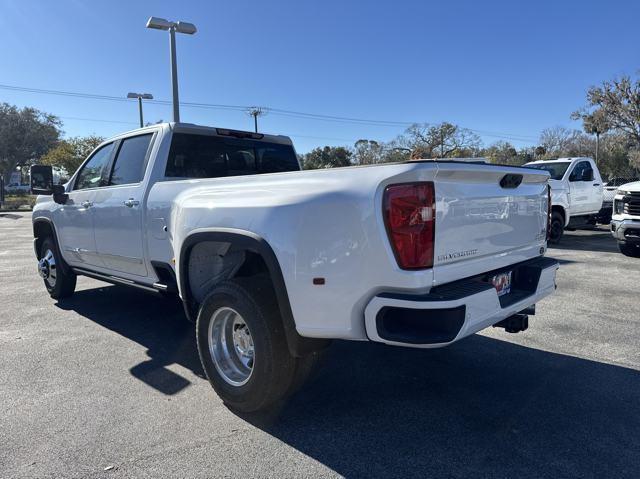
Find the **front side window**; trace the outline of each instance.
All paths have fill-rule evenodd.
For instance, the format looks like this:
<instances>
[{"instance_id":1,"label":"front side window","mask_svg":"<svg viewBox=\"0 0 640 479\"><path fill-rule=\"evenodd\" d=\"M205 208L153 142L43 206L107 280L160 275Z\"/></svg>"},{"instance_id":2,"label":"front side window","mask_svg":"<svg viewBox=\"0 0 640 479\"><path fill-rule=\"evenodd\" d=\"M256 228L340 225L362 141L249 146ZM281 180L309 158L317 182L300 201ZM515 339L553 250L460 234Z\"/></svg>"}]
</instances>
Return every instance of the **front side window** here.
<instances>
[{"instance_id":1,"label":"front side window","mask_svg":"<svg viewBox=\"0 0 640 479\"><path fill-rule=\"evenodd\" d=\"M577 163L572 172L570 176L569 181L575 182L576 181L591 181L593 178L593 169L588 161L582 161Z\"/></svg>"},{"instance_id":2,"label":"front side window","mask_svg":"<svg viewBox=\"0 0 640 479\"><path fill-rule=\"evenodd\" d=\"M104 171L110 160L114 147L114 143L109 143L98 150L93 155L84 165L79 172L75 184L74 190L93 188L104 186L102 180Z\"/></svg>"},{"instance_id":3,"label":"front side window","mask_svg":"<svg viewBox=\"0 0 640 479\"><path fill-rule=\"evenodd\" d=\"M147 134L124 139L121 144L116 157L110 178L109 185L121 185L137 183L143 180L145 169L145 162L151 139L153 134Z\"/></svg>"},{"instance_id":4,"label":"front side window","mask_svg":"<svg viewBox=\"0 0 640 479\"><path fill-rule=\"evenodd\" d=\"M299 170L299 165L292 146L270 143L259 141L193 134L176 133L173 137L165 173L165 177L182 178L209 178L258 174Z\"/></svg>"}]
</instances>

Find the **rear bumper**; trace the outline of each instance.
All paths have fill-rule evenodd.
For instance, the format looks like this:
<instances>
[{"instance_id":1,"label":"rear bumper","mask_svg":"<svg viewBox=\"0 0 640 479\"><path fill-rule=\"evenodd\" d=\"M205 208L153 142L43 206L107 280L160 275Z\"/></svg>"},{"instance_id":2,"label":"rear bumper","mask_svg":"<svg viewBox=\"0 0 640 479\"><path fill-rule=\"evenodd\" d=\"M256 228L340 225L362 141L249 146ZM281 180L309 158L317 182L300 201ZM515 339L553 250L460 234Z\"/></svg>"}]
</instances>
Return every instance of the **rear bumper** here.
<instances>
[{"instance_id":1,"label":"rear bumper","mask_svg":"<svg viewBox=\"0 0 640 479\"><path fill-rule=\"evenodd\" d=\"M513 265L496 272L513 270L513 282L511 292L499 298L495 289L481 275L434 288L428 294L414 295L403 293L384 293L374 297L365 308L365 325L368 338L373 341L394 345L427 348L443 347L495 324L534 305L537 301L554 292L556 287L555 278L558 265L556 260L542 257Z\"/></svg>"},{"instance_id":2,"label":"rear bumper","mask_svg":"<svg viewBox=\"0 0 640 479\"><path fill-rule=\"evenodd\" d=\"M617 241L633 244L640 243L640 220L611 220L611 228L612 234Z\"/></svg>"}]
</instances>

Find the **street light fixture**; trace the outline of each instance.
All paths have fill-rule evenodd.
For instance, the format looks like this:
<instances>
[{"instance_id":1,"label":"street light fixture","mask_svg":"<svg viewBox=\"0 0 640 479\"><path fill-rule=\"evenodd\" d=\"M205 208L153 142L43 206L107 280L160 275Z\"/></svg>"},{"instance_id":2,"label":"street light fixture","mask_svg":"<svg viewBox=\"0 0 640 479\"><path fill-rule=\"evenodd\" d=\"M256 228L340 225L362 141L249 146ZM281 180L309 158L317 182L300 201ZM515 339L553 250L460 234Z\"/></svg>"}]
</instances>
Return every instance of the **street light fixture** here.
<instances>
[{"instance_id":1,"label":"street light fixture","mask_svg":"<svg viewBox=\"0 0 640 479\"><path fill-rule=\"evenodd\" d=\"M179 105L178 90L177 67L175 36L176 32L190 35L195 34L197 30L194 24L180 21L174 22L164 19L156 17L150 17L146 25L147 28L169 31L170 35L170 53L171 71L173 98L173 122L179 122Z\"/></svg>"},{"instance_id":2,"label":"street light fixture","mask_svg":"<svg viewBox=\"0 0 640 479\"><path fill-rule=\"evenodd\" d=\"M140 127L142 128L144 125L143 120L142 99L153 99L153 95L152 95L148 93L133 93L131 92L127 94L127 98L131 99L136 98L138 98Z\"/></svg>"}]
</instances>

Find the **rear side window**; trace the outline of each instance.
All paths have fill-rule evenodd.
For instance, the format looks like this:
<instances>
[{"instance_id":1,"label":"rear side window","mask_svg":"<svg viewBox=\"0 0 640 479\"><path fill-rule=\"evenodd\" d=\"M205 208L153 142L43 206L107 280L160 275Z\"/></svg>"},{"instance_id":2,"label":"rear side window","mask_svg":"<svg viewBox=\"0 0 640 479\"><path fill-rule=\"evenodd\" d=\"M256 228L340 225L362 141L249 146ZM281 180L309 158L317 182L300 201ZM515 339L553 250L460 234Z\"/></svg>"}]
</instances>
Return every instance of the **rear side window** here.
<instances>
[{"instance_id":1,"label":"rear side window","mask_svg":"<svg viewBox=\"0 0 640 479\"><path fill-rule=\"evenodd\" d=\"M165 173L165 177L184 178L208 178L269 173L299 170L299 165L293 149L290 145L285 145L249 140L192 134L177 133L173 137Z\"/></svg>"},{"instance_id":2,"label":"rear side window","mask_svg":"<svg viewBox=\"0 0 640 479\"><path fill-rule=\"evenodd\" d=\"M110 179L109 185L120 185L138 183L143 180L145 169L145 161L152 136L152 133L138 136L127 138L122 141L115 160Z\"/></svg>"}]
</instances>

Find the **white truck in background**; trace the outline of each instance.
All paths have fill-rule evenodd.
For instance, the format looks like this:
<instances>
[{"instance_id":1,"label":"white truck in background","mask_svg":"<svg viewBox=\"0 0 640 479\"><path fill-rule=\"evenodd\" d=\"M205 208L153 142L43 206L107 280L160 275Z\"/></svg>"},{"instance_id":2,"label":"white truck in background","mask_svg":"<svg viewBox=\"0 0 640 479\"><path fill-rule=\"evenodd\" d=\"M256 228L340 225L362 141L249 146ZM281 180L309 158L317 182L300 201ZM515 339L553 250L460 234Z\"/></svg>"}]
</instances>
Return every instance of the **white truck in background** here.
<instances>
[{"instance_id":1,"label":"white truck in background","mask_svg":"<svg viewBox=\"0 0 640 479\"><path fill-rule=\"evenodd\" d=\"M614 177L604 182L603 197L603 204L600 212L598 216L598 222L604 224L609 224L613 213L613 202L619 187L622 185L638 181L638 177Z\"/></svg>"},{"instance_id":2,"label":"white truck in background","mask_svg":"<svg viewBox=\"0 0 640 479\"><path fill-rule=\"evenodd\" d=\"M574 158L562 158L551 160L544 160L527 163L525 167L534 168L546 171L550 174L550 181L552 210L549 239L549 243L556 244L561 240L564 230L595 223L603 204L603 183L601 175L593 158L583 157Z\"/></svg>"},{"instance_id":3,"label":"white truck in background","mask_svg":"<svg viewBox=\"0 0 640 479\"><path fill-rule=\"evenodd\" d=\"M613 203L613 214L611 220L611 228L612 234L617 241L619 249L625 256L640 258L640 181L620 185L616 192Z\"/></svg>"},{"instance_id":4,"label":"white truck in background","mask_svg":"<svg viewBox=\"0 0 640 479\"><path fill-rule=\"evenodd\" d=\"M301 171L290 138L180 123L164 123L128 132L103 142L88 158L65 186L54 185L50 168L33 166L32 191L40 194L32 214L38 270L51 297L61 300L74 292L78 274L155 293L180 295L187 317L196 322L196 343L208 380L227 405L242 412L263 409L284 398L300 385L329 339L358 340L421 348L443 347L493 325L514 332L525 330L536 303L555 290L556 261L545 257L549 214L547 172L535 169L450 161L417 161L373 166Z\"/></svg>"}]
</instances>

